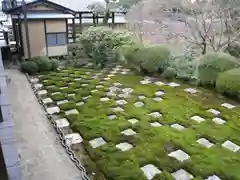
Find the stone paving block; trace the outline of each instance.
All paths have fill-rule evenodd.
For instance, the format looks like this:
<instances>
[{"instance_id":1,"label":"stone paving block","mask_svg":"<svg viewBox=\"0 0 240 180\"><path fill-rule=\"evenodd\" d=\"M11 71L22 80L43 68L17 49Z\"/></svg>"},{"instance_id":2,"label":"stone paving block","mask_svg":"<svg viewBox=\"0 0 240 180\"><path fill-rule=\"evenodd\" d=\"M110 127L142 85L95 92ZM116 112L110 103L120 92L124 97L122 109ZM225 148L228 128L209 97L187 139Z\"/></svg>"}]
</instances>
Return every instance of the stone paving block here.
<instances>
[{"instance_id":1,"label":"stone paving block","mask_svg":"<svg viewBox=\"0 0 240 180\"><path fill-rule=\"evenodd\" d=\"M59 113L60 112L60 108L58 107L49 107L51 108L47 108L47 110L48 114L52 114Z\"/></svg>"},{"instance_id":2,"label":"stone paving block","mask_svg":"<svg viewBox=\"0 0 240 180\"><path fill-rule=\"evenodd\" d=\"M192 88L188 88L183 90L186 92L190 92L189 93L193 94L198 92L196 89Z\"/></svg>"},{"instance_id":3,"label":"stone paving block","mask_svg":"<svg viewBox=\"0 0 240 180\"><path fill-rule=\"evenodd\" d=\"M69 125L69 123L67 119L65 118L61 118L63 119L59 119L55 121L57 126L57 127L62 128L70 126Z\"/></svg>"},{"instance_id":4,"label":"stone paving block","mask_svg":"<svg viewBox=\"0 0 240 180\"><path fill-rule=\"evenodd\" d=\"M153 100L159 102L163 100L161 97L157 97L153 98Z\"/></svg>"},{"instance_id":5,"label":"stone paving block","mask_svg":"<svg viewBox=\"0 0 240 180\"><path fill-rule=\"evenodd\" d=\"M118 87L114 86L107 88L110 90L108 91L114 92L122 90Z\"/></svg>"},{"instance_id":6,"label":"stone paving block","mask_svg":"<svg viewBox=\"0 0 240 180\"><path fill-rule=\"evenodd\" d=\"M59 89L63 90L69 88L67 87L60 87Z\"/></svg>"},{"instance_id":7,"label":"stone paving block","mask_svg":"<svg viewBox=\"0 0 240 180\"><path fill-rule=\"evenodd\" d=\"M52 95L62 94L60 93L62 92L56 92L52 93Z\"/></svg>"},{"instance_id":8,"label":"stone paving block","mask_svg":"<svg viewBox=\"0 0 240 180\"><path fill-rule=\"evenodd\" d=\"M236 152L240 150L240 146L239 146L236 144L228 140L226 141L221 145L224 147L234 152Z\"/></svg>"},{"instance_id":9,"label":"stone paving block","mask_svg":"<svg viewBox=\"0 0 240 180\"><path fill-rule=\"evenodd\" d=\"M90 141L89 142L92 147L95 148L99 147L107 143L106 142L102 137L98 137L100 138L96 138Z\"/></svg>"},{"instance_id":10,"label":"stone paving block","mask_svg":"<svg viewBox=\"0 0 240 180\"><path fill-rule=\"evenodd\" d=\"M141 169L146 177L147 177L148 180L152 180L157 174L161 174L162 172L155 166L151 164L147 164L149 165L145 165L144 167L141 167Z\"/></svg>"},{"instance_id":11,"label":"stone paving block","mask_svg":"<svg viewBox=\"0 0 240 180\"><path fill-rule=\"evenodd\" d=\"M111 120L115 119L116 117L117 119L117 116L113 114L114 115L108 115L108 118Z\"/></svg>"},{"instance_id":12,"label":"stone paving block","mask_svg":"<svg viewBox=\"0 0 240 180\"><path fill-rule=\"evenodd\" d=\"M120 107L116 107L111 109L115 112L123 112L124 110L124 109Z\"/></svg>"},{"instance_id":13,"label":"stone paving block","mask_svg":"<svg viewBox=\"0 0 240 180\"><path fill-rule=\"evenodd\" d=\"M53 102L53 100L51 98L47 98L42 100L44 104L54 103Z\"/></svg>"},{"instance_id":14,"label":"stone paving block","mask_svg":"<svg viewBox=\"0 0 240 180\"><path fill-rule=\"evenodd\" d=\"M31 78L30 81L32 83L36 83L40 80L37 78Z\"/></svg>"},{"instance_id":15,"label":"stone paving block","mask_svg":"<svg viewBox=\"0 0 240 180\"><path fill-rule=\"evenodd\" d=\"M117 148L121 150L122 151L127 151L131 149L132 147L133 149L133 145L130 144L126 142L118 144L117 143L116 148Z\"/></svg>"},{"instance_id":16,"label":"stone paving block","mask_svg":"<svg viewBox=\"0 0 240 180\"><path fill-rule=\"evenodd\" d=\"M163 91L157 91L156 93L155 91L155 96L161 96L165 94Z\"/></svg>"},{"instance_id":17,"label":"stone paving block","mask_svg":"<svg viewBox=\"0 0 240 180\"><path fill-rule=\"evenodd\" d=\"M124 71L122 71L121 74L126 75L124 74L128 74L128 72Z\"/></svg>"},{"instance_id":18,"label":"stone paving block","mask_svg":"<svg viewBox=\"0 0 240 180\"><path fill-rule=\"evenodd\" d=\"M153 122L149 124L153 127L161 127L163 125L158 122Z\"/></svg>"},{"instance_id":19,"label":"stone paving block","mask_svg":"<svg viewBox=\"0 0 240 180\"><path fill-rule=\"evenodd\" d=\"M130 69L128 69L124 68L125 69L121 69L123 70L121 71L130 72Z\"/></svg>"},{"instance_id":20,"label":"stone paving block","mask_svg":"<svg viewBox=\"0 0 240 180\"><path fill-rule=\"evenodd\" d=\"M74 96L76 95L73 93L72 94L68 94L69 97Z\"/></svg>"},{"instance_id":21,"label":"stone paving block","mask_svg":"<svg viewBox=\"0 0 240 180\"><path fill-rule=\"evenodd\" d=\"M137 102L133 104L135 105L134 106L139 108L144 106L144 103L142 102Z\"/></svg>"},{"instance_id":22,"label":"stone paving block","mask_svg":"<svg viewBox=\"0 0 240 180\"><path fill-rule=\"evenodd\" d=\"M88 84L81 84L82 87L84 87L88 86Z\"/></svg>"},{"instance_id":23,"label":"stone paving block","mask_svg":"<svg viewBox=\"0 0 240 180\"><path fill-rule=\"evenodd\" d=\"M76 78L73 80L78 81L82 80L82 78Z\"/></svg>"},{"instance_id":24,"label":"stone paving block","mask_svg":"<svg viewBox=\"0 0 240 180\"><path fill-rule=\"evenodd\" d=\"M55 104L59 105L64 104L70 102L67 100L60 100L62 101L57 101L57 103Z\"/></svg>"},{"instance_id":25,"label":"stone paving block","mask_svg":"<svg viewBox=\"0 0 240 180\"><path fill-rule=\"evenodd\" d=\"M74 114L79 114L79 113L76 109L72 109L72 110L65 111L66 116L67 115Z\"/></svg>"},{"instance_id":26,"label":"stone paving block","mask_svg":"<svg viewBox=\"0 0 240 180\"><path fill-rule=\"evenodd\" d=\"M133 92L134 90L131 88L126 88L122 89L122 93L123 92L128 94Z\"/></svg>"},{"instance_id":27,"label":"stone paving block","mask_svg":"<svg viewBox=\"0 0 240 180\"><path fill-rule=\"evenodd\" d=\"M117 82L112 84L117 87L121 87L123 85L121 83Z\"/></svg>"},{"instance_id":28,"label":"stone paving block","mask_svg":"<svg viewBox=\"0 0 240 180\"><path fill-rule=\"evenodd\" d=\"M96 87L97 89L104 88L104 86L102 85L97 85Z\"/></svg>"},{"instance_id":29,"label":"stone paving block","mask_svg":"<svg viewBox=\"0 0 240 180\"><path fill-rule=\"evenodd\" d=\"M212 119L212 121L219 125L225 124L226 122L226 121L220 118L216 117Z\"/></svg>"},{"instance_id":30,"label":"stone paving block","mask_svg":"<svg viewBox=\"0 0 240 180\"><path fill-rule=\"evenodd\" d=\"M109 78L116 76L114 74L110 74L106 76L110 77Z\"/></svg>"},{"instance_id":31,"label":"stone paving block","mask_svg":"<svg viewBox=\"0 0 240 180\"><path fill-rule=\"evenodd\" d=\"M179 87L180 85L180 84L173 82L172 82L168 84L170 87Z\"/></svg>"},{"instance_id":32,"label":"stone paving block","mask_svg":"<svg viewBox=\"0 0 240 180\"><path fill-rule=\"evenodd\" d=\"M181 125L176 123L177 124L172 124L171 127L179 131L181 131L185 129L186 128Z\"/></svg>"},{"instance_id":33,"label":"stone paving block","mask_svg":"<svg viewBox=\"0 0 240 180\"><path fill-rule=\"evenodd\" d=\"M113 74L117 74L118 72L114 70L109 73Z\"/></svg>"},{"instance_id":34,"label":"stone paving block","mask_svg":"<svg viewBox=\"0 0 240 180\"><path fill-rule=\"evenodd\" d=\"M190 159L190 156L186 153L183 151L179 149L180 150L177 150L168 154L168 156L176 158L178 161L182 162L186 160Z\"/></svg>"},{"instance_id":35,"label":"stone paving block","mask_svg":"<svg viewBox=\"0 0 240 180\"><path fill-rule=\"evenodd\" d=\"M173 173L172 172L172 176L176 179L174 180L189 180L193 178L193 175L192 175L184 170L182 169L181 169L177 171Z\"/></svg>"},{"instance_id":36,"label":"stone paving block","mask_svg":"<svg viewBox=\"0 0 240 180\"><path fill-rule=\"evenodd\" d=\"M99 91L96 89L93 90L91 90L91 93L95 93Z\"/></svg>"},{"instance_id":37,"label":"stone paving block","mask_svg":"<svg viewBox=\"0 0 240 180\"><path fill-rule=\"evenodd\" d=\"M207 110L207 112L209 112L216 116L220 115L221 112L217 110L210 108L212 109Z\"/></svg>"},{"instance_id":38,"label":"stone paving block","mask_svg":"<svg viewBox=\"0 0 240 180\"><path fill-rule=\"evenodd\" d=\"M162 86L166 84L160 81L158 81L154 83L157 84L155 85Z\"/></svg>"},{"instance_id":39,"label":"stone paving block","mask_svg":"<svg viewBox=\"0 0 240 180\"><path fill-rule=\"evenodd\" d=\"M123 134L127 136L131 136L136 134L136 132L131 129L127 129L121 132L121 134Z\"/></svg>"},{"instance_id":40,"label":"stone paving block","mask_svg":"<svg viewBox=\"0 0 240 180\"><path fill-rule=\"evenodd\" d=\"M113 97L117 95L113 92L107 92L107 94L105 94L109 97Z\"/></svg>"},{"instance_id":41,"label":"stone paving block","mask_svg":"<svg viewBox=\"0 0 240 180\"><path fill-rule=\"evenodd\" d=\"M204 138L201 138L197 140L197 144L198 143L203 146L207 148L210 148L215 145L209 141L208 140Z\"/></svg>"},{"instance_id":42,"label":"stone paving block","mask_svg":"<svg viewBox=\"0 0 240 180\"><path fill-rule=\"evenodd\" d=\"M199 123L203 122L204 120L205 122L205 119L201 117L196 115L196 116L191 117L191 119Z\"/></svg>"},{"instance_id":43,"label":"stone paving block","mask_svg":"<svg viewBox=\"0 0 240 180\"><path fill-rule=\"evenodd\" d=\"M218 176L214 175L212 176L210 176L206 179L204 180L221 180Z\"/></svg>"},{"instance_id":44,"label":"stone paving block","mask_svg":"<svg viewBox=\"0 0 240 180\"><path fill-rule=\"evenodd\" d=\"M86 100L90 98L91 97L93 96L89 95L81 98L84 100Z\"/></svg>"},{"instance_id":45,"label":"stone paving block","mask_svg":"<svg viewBox=\"0 0 240 180\"><path fill-rule=\"evenodd\" d=\"M104 97L100 98L101 103L102 102L105 102L111 100L107 97Z\"/></svg>"},{"instance_id":46,"label":"stone paving block","mask_svg":"<svg viewBox=\"0 0 240 180\"><path fill-rule=\"evenodd\" d=\"M226 108L231 109L235 108L236 106L233 105L228 103L224 103L222 104L221 105L221 106Z\"/></svg>"},{"instance_id":47,"label":"stone paving block","mask_svg":"<svg viewBox=\"0 0 240 180\"><path fill-rule=\"evenodd\" d=\"M134 118L132 119L127 120L132 124L135 124L140 121Z\"/></svg>"},{"instance_id":48,"label":"stone paving block","mask_svg":"<svg viewBox=\"0 0 240 180\"><path fill-rule=\"evenodd\" d=\"M148 80L143 80L139 82L144 85L152 83L152 81Z\"/></svg>"},{"instance_id":49,"label":"stone paving block","mask_svg":"<svg viewBox=\"0 0 240 180\"><path fill-rule=\"evenodd\" d=\"M153 112L148 115L152 116L153 118L157 118L162 117L162 114L158 112Z\"/></svg>"},{"instance_id":50,"label":"stone paving block","mask_svg":"<svg viewBox=\"0 0 240 180\"><path fill-rule=\"evenodd\" d=\"M128 98L132 95L125 93L117 95L121 98Z\"/></svg>"},{"instance_id":51,"label":"stone paving block","mask_svg":"<svg viewBox=\"0 0 240 180\"><path fill-rule=\"evenodd\" d=\"M85 104L83 101L81 101L75 104L78 106L81 106Z\"/></svg>"},{"instance_id":52,"label":"stone paving block","mask_svg":"<svg viewBox=\"0 0 240 180\"><path fill-rule=\"evenodd\" d=\"M103 79L106 81L110 80L112 79L108 77Z\"/></svg>"},{"instance_id":53,"label":"stone paving block","mask_svg":"<svg viewBox=\"0 0 240 180\"><path fill-rule=\"evenodd\" d=\"M82 142L83 140L83 138L79 135L81 134L75 133L71 133L73 134L69 134L65 135L65 137L67 145L78 144Z\"/></svg>"},{"instance_id":54,"label":"stone paving block","mask_svg":"<svg viewBox=\"0 0 240 180\"><path fill-rule=\"evenodd\" d=\"M35 84L34 86L36 90L37 88L37 90L42 88L43 86L43 84Z\"/></svg>"},{"instance_id":55,"label":"stone paving block","mask_svg":"<svg viewBox=\"0 0 240 180\"><path fill-rule=\"evenodd\" d=\"M119 105L123 105L127 104L127 100L126 102L123 98L123 100L118 100L115 102Z\"/></svg>"},{"instance_id":56,"label":"stone paving block","mask_svg":"<svg viewBox=\"0 0 240 180\"><path fill-rule=\"evenodd\" d=\"M146 97L141 95L137 97L139 98L138 99L142 100L145 99L146 99Z\"/></svg>"}]
</instances>

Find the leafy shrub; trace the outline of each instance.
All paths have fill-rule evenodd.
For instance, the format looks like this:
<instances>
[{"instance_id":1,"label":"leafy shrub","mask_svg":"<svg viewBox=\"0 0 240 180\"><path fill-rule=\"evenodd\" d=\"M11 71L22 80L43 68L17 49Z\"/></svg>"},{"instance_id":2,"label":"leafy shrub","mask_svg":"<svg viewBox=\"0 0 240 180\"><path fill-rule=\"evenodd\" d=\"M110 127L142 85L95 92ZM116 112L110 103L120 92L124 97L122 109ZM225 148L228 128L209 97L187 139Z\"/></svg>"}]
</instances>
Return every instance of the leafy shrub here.
<instances>
[{"instance_id":1,"label":"leafy shrub","mask_svg":"<svg viewBox=\"0 0 240 180\"><path fill-rule=\"evenodd\" d=\"M21 71L24 73L28 73L29 75L33 75L37 73L38 71L38 67L36 63L32 61L24 61L23 63L22 61L21 67Z\"/></svg>"},{"instance_id":2,"label":"leafy shrub","mask_svg":"<svg viewBox=\"0 0 240 180\"><path fill-rule=\"evenodd\" d=\"M236 69L232 69L220 74L218 78L217 77L216 85L216 89L221 93L234 97L236 97L240 98L240 68L234 68Z\"/></svg>"},{"instance_id":3,"label":"leafy shrub","mask_svg":"<svg viewBox=\"0 0 240 180\"><path fill-rule=\"evenodd\" d=\"M39 72L51 71L50 70L52 69L52 65L51 61L48 57L44 56L38 56L40 57L35 57L31 59L33 61L37 63Z\"/></svg>"},{"instance_id":4,"label":"leafy shrub","mask_svg":"<svg viewBox=\"0 0 240 180\"><path fill-rule=\"evenodd\" d=\"M226 53L227 52L231 55L237 58L240 57L240 44L236 43L232 44L226 49Z\"/></svg>"},{"instance_id":5,"label":"leafy shrub","mask_svg":"<svg viewBox=\"0 0 240 180\"><path fill-rule=\"evenodd\" d=\"M198 77L201 85L213 85L214 87L218 74L220 73L236 67L238 62L237 61L234 57L224 53L210 53L212 54L207 54L200 59L198 70Z\"/></svg>"},{"instance_id":6,"label":"leafy shrub","mask_svg":"<svg viewBox=\"0 0 240 180\"><path fill-rule=\"evenodd\" d=\"M51 60L52 64L52 70L55 70L53 71L57 70L58 66L59 68L60 62L60 61L56 59L53 59Z\"/></svg>"},{"instance_id":7,"label":"leafy shrub","mask_svg":"<svg viewBox=\"0 0 240 180\"><path fill-rule=\"evenodd\" d=\"M167 67L161 75L163 78L170 79L176 77L177 72L176 71L174 68L168 67Z\"/></svg>"}]
</instances>

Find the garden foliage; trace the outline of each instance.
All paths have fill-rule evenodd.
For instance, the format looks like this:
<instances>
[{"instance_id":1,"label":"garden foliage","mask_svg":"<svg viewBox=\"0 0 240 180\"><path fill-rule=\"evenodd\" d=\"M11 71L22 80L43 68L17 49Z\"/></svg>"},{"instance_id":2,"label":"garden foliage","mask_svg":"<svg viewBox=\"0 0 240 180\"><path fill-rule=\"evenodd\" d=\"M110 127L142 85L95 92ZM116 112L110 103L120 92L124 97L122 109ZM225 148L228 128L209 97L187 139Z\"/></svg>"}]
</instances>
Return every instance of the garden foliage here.
<instances>
[{"instance_id":1,"label":"garden foliage","mask_svg":"<svg viewBox=\"0 0 240 180\"><path fill-rule=\"evenodd\" d=\"M24 73L28 73L29 75L33 75L37 73L38 71L38 67L36 63L32 61L24 61L21 65L21 71Z\"/></svg>"}]
</instances>

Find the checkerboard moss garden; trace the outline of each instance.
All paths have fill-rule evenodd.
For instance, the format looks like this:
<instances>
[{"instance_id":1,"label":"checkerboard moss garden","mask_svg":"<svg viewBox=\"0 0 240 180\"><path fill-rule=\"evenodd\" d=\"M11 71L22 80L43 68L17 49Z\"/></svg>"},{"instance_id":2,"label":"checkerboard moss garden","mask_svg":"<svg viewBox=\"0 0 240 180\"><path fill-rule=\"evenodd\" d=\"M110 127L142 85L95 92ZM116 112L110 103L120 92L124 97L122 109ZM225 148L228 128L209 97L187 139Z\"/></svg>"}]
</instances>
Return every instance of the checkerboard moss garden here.
<instances>
[{"instance_id":1,"label":"checkerboard moss garden","mask_svg":"<svg viewBox=\"0 0 240 180\"><path fill-rule=\"evenodd\" d=\"M240 156L239 152L240 146L240 109L237 104L209 90L194 87L174 81L166 81L162 79L138 76L122 66L116 66L97 70L88 68L74 69L63 69L57 72L46 73L38 77L40 81L34 80L35 85L49 108L52 108L50 113L57 115L61 118L65 118L63 123L70 126L74 133L78 133L82 136L79 140L91 159L95 164L97 170L101 172L102 176L97 175L92 179L127 180L143 180L147 179L162 180L212 179L235 180L240 180ZM91 171L91 166L86 167Z\"/></svg>"}]
</instances>

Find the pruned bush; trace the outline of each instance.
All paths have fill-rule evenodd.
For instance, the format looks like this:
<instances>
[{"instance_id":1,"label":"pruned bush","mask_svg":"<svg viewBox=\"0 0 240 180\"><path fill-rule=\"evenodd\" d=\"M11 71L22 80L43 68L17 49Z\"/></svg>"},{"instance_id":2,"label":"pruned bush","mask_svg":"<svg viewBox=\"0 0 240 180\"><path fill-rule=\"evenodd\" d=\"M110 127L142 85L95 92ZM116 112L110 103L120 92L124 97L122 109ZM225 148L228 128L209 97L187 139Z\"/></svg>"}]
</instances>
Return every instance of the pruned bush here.
<instances>
[{"instance_id":1,"label":"pruned bush","mask_svg":"<svg viewBox=\"0 0 240 180\"><path fill-rule=\"evenodd\" d=\"M231 55L237 58L239 58L240 56L240 44L236 43L234 43L230 45L226 48L226 52L227 52Z\"/></svg>"},{"instance_id":2,"label":"pruned bush","mask_svg":"<svg viewBox=\"0 0 240 180\"><path fill-rule=\"evenodd\" d=\"M210 85L214 86L219 73L221 73L233 68L234 68L237 66L238 62L234 57L224 53L210 53L212 54L207 54L200 59L198 70L198 76L200 84L205 85Z\"/></svg>"},{"instance_id":3,"label":"pruned bush","mask_svg":"<svg viewBox=\"0 0 240 180\"><path fill-rule=\"evenodd\" d=\"M217 79L216 84L216 88L219 92L230 96L239 98L240 100L240 68L234 68L236 69L232 69L220 74L218 78Z\"/></svg>"},{"instance_id":4,"label":"pruned bush","mask_svg":"<svg viewBox=\"0 0 240 180\"><path fill-rule=\"evenodd\" d=\"M33 75L37 73L38 71L38 67L36 63L32 61L25 61L21 63L21 71L24 73L28 73L29 75Z\"/></svg>"},{"instance_id":5,"label":"pruned bush","mask_svg":"<svg viewBox=\"0 0 240 180\"><path fill-rule=\"evenodd\" d=\"M52 59L51 61L52 65L52 70L55 70L53 71L57 70L58 66L59 68L60 62L60 61L56 59Z\"/></svg>"},{"instance_id":6,"label":"pruned bush","mask_svg":"<svg viewBox=\"0 0 240 180\"><path fill-rule=\"evenodd\" d=\"M48 57L44 56L38 56L40 57L35 57L31 59L33 61L37 63L39 72L41 72L50 71L52 68L52 63L50 59Z\"/></svg>"},{"instance_id":7,"label":"pruned bush","mask_svg":"<svg viewBox=\"0 0 240 180\"><path fill-rule=\"evenodd\" d=\"M167 67L161 75L161 77L168 79L172 79L172 78L176 77L177 72L176 71L174 68L168 67Z\"/></svg>"}]
</instances>

